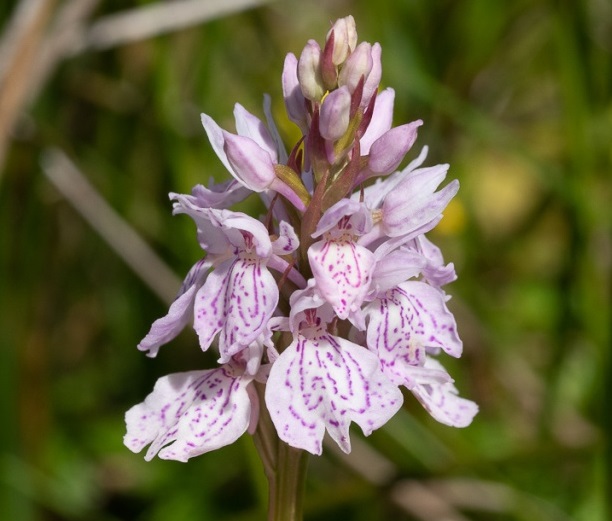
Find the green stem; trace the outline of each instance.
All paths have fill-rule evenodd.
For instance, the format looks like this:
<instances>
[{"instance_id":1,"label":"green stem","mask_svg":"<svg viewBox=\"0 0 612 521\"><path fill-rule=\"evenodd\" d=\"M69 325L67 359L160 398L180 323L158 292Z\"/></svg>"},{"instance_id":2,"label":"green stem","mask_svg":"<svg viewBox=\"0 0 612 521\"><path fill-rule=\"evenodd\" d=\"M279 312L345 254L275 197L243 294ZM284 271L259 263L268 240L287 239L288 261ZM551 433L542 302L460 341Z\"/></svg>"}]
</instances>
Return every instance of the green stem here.
<instances>
[{"instance_id":1,"label":"green stem","mask_svg":"<svg viewBox=\"0 0 612 521\"><path fill-rule=\"evenodd\" d=\"M305 478L307 469L308 455L305 451L294 448L279 440L277 433L266 408L261 406L258 426L254 435L255 444L262 460L269 485L268 521L302 521L303 502ZM264 386L256 382L256 387L262 404L264 404Z\"/></svg>"},{"instance_id":2,"label":"green stem","mask_svg":"<svg viewBox=\"0 0 612 521\"><path fill-rule=\"evenodd\" d=\"M307 469L308 455L304 450L294 448L281 441L278 446L278 455L276 471L274 481L270 480L270 497L268 521L301 521L303 517L303 502L305 478Z\"/></svg>"}]
</instances>

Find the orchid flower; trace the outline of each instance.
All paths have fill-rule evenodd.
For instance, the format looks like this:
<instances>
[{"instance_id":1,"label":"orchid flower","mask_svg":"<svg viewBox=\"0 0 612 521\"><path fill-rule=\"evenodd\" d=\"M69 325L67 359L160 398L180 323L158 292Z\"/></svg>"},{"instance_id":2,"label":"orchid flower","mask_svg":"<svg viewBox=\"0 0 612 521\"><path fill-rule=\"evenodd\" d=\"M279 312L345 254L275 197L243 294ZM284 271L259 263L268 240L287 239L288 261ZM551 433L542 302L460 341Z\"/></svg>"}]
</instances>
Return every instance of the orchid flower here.
<instances>
[{"instance_id":1,"label":"orchid flower","mask_svg":"<svg viewBox=\"0 0 612 521\"><path fill-rule=\"evenodd\" d=\"M469 426L478 409L475 403L459 396L453 380L437 358L461 356L463 345L447 302L446 285L457 278L453 263L446 264L440 250L425 236L442 218L442 213L460 187L456 179L441 187L450 165L425 166L427 147L405 167L400 166L416 139L421 120L393 127L394 89L378 92L382 72L381 45L358 41L355 20L349 15L333 23L323 45L310 39L299 56L287 54L282 73L282 90L288 119L297 125L301 136L286 149L272 116L270 96L263 97L265 122L238 103L234 109L236 134L224 130L206 113L201 120L212 147L230 177L227 181L195 186L190 194L170 193L174 214L187 214L196 225L196 241L205 253L191 268L167 314L155 321L138 347L150 357L188 325L193 325L201 350L217 349L219 365L162 376L144 401L127 411L125 445L136 453L149 445L145 459L160 458L182 461L232 443L247 432L253 436L270 481L274 520L296 521L305 452L321 455L325 433L347 454L351 449L349 430L354 421L366 436L385 425L403 405L402 386L411 392L436 421L455 427ZM253 193L263 201L263 215L249 215L234 208ZM289 487L283 480L282 469L290 469L295 479Z\"/></svg>"}]
</instances>

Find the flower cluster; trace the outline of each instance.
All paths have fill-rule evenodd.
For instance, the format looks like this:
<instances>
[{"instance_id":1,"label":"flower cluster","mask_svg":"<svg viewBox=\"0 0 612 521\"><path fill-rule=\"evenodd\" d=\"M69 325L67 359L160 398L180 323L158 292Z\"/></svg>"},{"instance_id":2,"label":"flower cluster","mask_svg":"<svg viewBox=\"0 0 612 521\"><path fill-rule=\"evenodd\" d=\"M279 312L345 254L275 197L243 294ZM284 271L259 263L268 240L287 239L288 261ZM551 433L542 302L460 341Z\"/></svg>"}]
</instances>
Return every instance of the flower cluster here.
<instances>
[{"instance_id":1,"label":"flower cluster","mask_svg":"<svg viewBox=\"0 0 612 521\"><path fill-rule=\"evenodd\" d=\"M424 236L441 220L442 212L459 188L456 179L438 190L447 173L448 164L422 168L427 148L403 170L396 170L416 139L421 120L392 128L393 89L378 90L381 76L381 45L359 42L352 16L335 21L322 48L311 39L298 58L290 53L283 64L282 85L288 117L301 129L302 137L287 154L271 116L269 97L263 98L266 124L237 103L235 109L236 134L223 130L208 115L202 115L202 123L215 152L233 178L230 182L195 187L190 195L171 194L175 214L188 214L196 224L198 241L206 255L192 267L167 315L156 321L138 347L150 356L192 322L203 352L216 345L220 366L161 377L146 400L127 411L125 444L136 453L149 444L146 460L155 456L182 461L231 443L245 432L256 432L260 408L266 406L279 438L292 446L320 455L325 431L346 452L350 451L349 426L355 421L366 435L385 424L403 404L402 386L410 390L436 420L456 428L470 424L478 406L458 396L451 377L438 360L440 352L459 358L462 345L442 287L456 278L453 264L445 264L439 249ZM229 208L256 191L268 210L261 220ZM265 395L256 390L265 386Z\"/></svg>"}]
</instances>

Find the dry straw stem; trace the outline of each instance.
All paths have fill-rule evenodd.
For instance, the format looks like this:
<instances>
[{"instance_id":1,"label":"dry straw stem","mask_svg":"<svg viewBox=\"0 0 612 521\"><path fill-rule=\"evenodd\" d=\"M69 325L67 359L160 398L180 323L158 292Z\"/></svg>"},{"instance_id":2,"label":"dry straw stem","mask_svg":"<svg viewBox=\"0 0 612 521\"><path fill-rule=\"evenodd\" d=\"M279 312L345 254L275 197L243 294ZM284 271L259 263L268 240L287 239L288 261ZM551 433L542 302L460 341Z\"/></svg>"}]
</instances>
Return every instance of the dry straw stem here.
<instances>
[{"instance_id":1,"label":"dry straw stem","mask_svg":"<svg viewBox=\"0 0 612 521\"><path fill-rule=\"evenodd\" d=\"M15 10L13 16L5 30L0 47L0 172L2 167L11 132L26 98L30 77L33 69L37 62L36 58L44 32L53 12L55 0L22 0Z\"/></svg>"},{"instance_id":2,"label":"dry straw stem","mask_svg":"<svg viewBox=\"0 0 612 521\"><path fill-rule=\"evenodd\" d=\"M178 0L180 1L158 3L106 16L95 22L85 36L83 43L84 48L100 50L106 49L127 43L150 38L163 34L176 31L209 20L221 17L228 14L260 5L270 0Z\"/></svg>"},{"instance_id":3,"label":"dry straw stem","mask_svg":"<svg viewBox=\"0 0 612 521\"><path fill-rule=\"evenodd\" d=\"M36 99L59 64L63 59L85 51L101 50L179 30L216 18L265 3L270 0L181 0L170 2L161 2L102 17L87 28L87 21L101 0L71 0L59 4L54 0L21 0L5 29L0 46L0 174L2 169L12 130L21 113Z\"/></svg>"}]
</instances>

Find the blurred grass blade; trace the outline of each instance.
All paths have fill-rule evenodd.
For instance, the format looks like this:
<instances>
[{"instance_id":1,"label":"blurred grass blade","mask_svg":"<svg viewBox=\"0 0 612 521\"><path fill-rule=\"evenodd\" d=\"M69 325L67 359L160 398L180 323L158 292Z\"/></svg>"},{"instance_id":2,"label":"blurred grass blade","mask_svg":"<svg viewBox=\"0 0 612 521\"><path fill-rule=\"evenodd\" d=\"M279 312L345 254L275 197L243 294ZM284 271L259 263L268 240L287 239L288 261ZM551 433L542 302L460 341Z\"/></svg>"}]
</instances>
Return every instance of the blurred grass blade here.
<instances>
[{"instance_id":1,"label":"blurred grass blade","mask_svg":"<svg viewBox=\"0 0 612 521\"><path fill-rule=\"evenodd\" d=\"M42 155L42 167L47 177L110 246L161 299L168 303L172 301L180 286L180 281L176 276L129 224L122 219L95 190L83 175L64 153L57 149L47 149Z\"/></svg>"}]
</instances>

